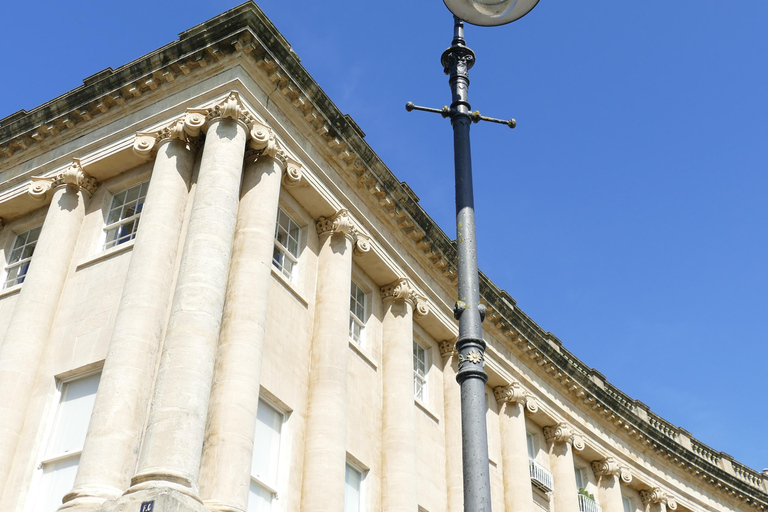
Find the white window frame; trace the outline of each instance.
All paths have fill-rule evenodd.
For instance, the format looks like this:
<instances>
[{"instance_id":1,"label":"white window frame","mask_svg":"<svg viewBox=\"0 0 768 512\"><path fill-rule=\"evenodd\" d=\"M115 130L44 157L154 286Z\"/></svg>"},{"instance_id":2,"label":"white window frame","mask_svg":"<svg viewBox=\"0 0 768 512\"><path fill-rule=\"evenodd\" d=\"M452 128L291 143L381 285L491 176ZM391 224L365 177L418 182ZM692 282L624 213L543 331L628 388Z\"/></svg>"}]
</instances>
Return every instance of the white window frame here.
<instances>
[{"instance_id":1,"label":"white window frame","mask_svg":"<svg viewBox=\"0 0 768 512\"><path fill-rule=\"evenodd\" d=\"M61 404L69 390L68 385L77 381L99 375L99 380L103 369L99 368L62 379L57 379L56 392L54 397L55 403L49 415L44 439L35 477L33 483L34 491L29 494L30 498L24 510L31 512L40 510L43 506L41 502L45 499L44 474L47 465L77 458L79 467L79 460L84 446L80 446L76 449L59 453L51 453L51 445L55 436L61 410ZM89 413L87 430L90 425L90 421L93 410ZM98 389L99 383L94 394L94 403ZM83 445L85 441L84 435Z\"/></svg>"},{"instance_id":2,"label":"white window frame","mask_svg":"<svg viewBox=\"0 0 768 512\"><path fill-rule=\"evenodd\" d=\"M250 476L251 484L254 484L272 495L272 500L270 506L271 512L276 512L280 510L279 503L277 503L278 497L278 488L280 483L282 466L280 461L283 456L285 456L284 451L286 435L285 425L289 414L285 409L266 397L262 391L259 398L259 405L264 404L280 415L280 430L275 465L274 481L269 481L263 476L259 475L255 475L251 472Z\"/></svg>"},{"instance_id":3,"label":"white window frame","mask_svg":"<svg viewBox=\"0 0 768 512\"><path fill-rule=\"evenodd\" d=\"M623 511L626 512L635 512L636 510L635 503L634 505L634 500L630 497L623 494L622 495L622 499Z\"/></svg>"},{"instance_id":4,"label":"white window frame","mask_svg":"<svg viewBox=\"0 0 768 512\"><path fill-rule=\"evenodd\" d=\"M430 358L430 350L428 345L421 343L414 337L413 342L413 368L414 390L414 398L419 402L425 406L429 406L429 380ZM418 366L419 361L423 363L423 374L420 374ZM419 357L418 352L419 348L423 353L423 359ZM418 395L420 391L421 396Z\"/></svg>"},{"instance_id":5,"label":"white window frame","mask_svg":"<svg viewBox=\"0 0 768 512\"><path fill-rule=\"evenodd\" d=\"M23 283L28 272L29 266L43 226L39 226L16 235L5 268L5 277L3 290ZM12 278L8 279L13 269L23 267L23 274L17 274ZM26 257L22 257L24 249L32 245L32 253ZM36 237L32 244L28 242L30 234L36 231ZM19 253L19 259L13 260L13 253L18 249L22 249ZM23 236L25 240L21 246L17 245Z\"/></svg>"},{"instance_id":6,"label":"white window frame","mask_svg":"<svg viewBox=\"0 0 768 512\"><path fill-rule=\"evenodd\" d=\"M274 245L272 264L283 276L291 282L295 282L299 263L299 259L301 251L302 233L303 229L285 209L279 207L275 226ZM289 221L289 230L286 236L290 237L290 230L291 224L295 226L297 230L297 237L294 239L296 243L296 254L292 253L285 245L278 240L278 236L280 228L280 221L282 215ZM290 269L284 263L286 257L291 263ZM279 253L280 259L275 258Z\"/></svg>"},{"instance_id":7,"label":"white window frame","mask_svg":"<svg viewBox=\"0 0 768 512\"><path fill-rule=\"evenodd\" d=\"M346 499L346 482L347 468L348 468L356 472L360 475L360 481L358 493L358 512L365 512L366 494L366 485L365 481L369 470L360 464L348 457L346 462L345 471L345 497L344 512L347 508Z\"/></svg>"},{"instance_id":8,"label":"white window frame","mask_svg":"<svg viewBox=\"0 0 768 512\"><path fill-rule=\"evenodd\" d=\"M349 335L350 341L359 347L363 347L365 340L365 327L369 309L368 300L368 295L363 288L358 285L354 280L351 281L350 304ZM362 318L357 315L355 304L362 306ZM358 294L362 294L362 305L358 299ZM354 327L358 327L359 331L359 335L355 334Z\"/></svg>"},{"instance_id":9,"label":"white window frame","mask_svg":"<svg viewBox=\"0 0 768 512\"><path fill-rule=\"evenodd\" d=\"M146 196L149 186L149 181L147 180L120 191L112 195L108 209L104 218L103 239L104 241L102 245L104 251L123 244L135 239L139 226L141 214L146 200ZM138 211L127 217L123 217L125 212L126 204L125 200L119 205L115 205L115 200L118 195L123 194L128 194L131 190L139 188L139 193L135 202L135 206ZM109 236L111 231L118 230L118 235L120 229L129 224L133 224L132 228L130 232L121 236L117 236L110 241ZM118 207L120 208L120 213L119 218L111 223L108 223L110 213Z\"/></svg>"}]
</instances>

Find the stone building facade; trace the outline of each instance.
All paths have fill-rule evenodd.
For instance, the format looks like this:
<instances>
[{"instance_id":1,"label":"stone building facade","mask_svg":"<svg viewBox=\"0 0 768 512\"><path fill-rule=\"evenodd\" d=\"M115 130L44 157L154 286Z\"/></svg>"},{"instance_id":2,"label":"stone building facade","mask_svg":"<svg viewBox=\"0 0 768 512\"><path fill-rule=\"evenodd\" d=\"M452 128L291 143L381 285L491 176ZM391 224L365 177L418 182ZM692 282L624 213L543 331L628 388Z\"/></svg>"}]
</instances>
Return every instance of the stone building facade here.
<instances>
[{"instance_id":1,"label":"stone building facade","mask_svg":"<svg viewBox=\"0 0 768 512\"><path fill-rule=\"evenodd\" d=\"M0 493L0 512L101 511L107 512L236 511L459 511L462 507L459 398L454 350L455 248L419 206L417 197L376 157L353 120L341 113L301 66L290 46L254 3L247 3L181 34L179 40L116 70L108 69L84 80L84 85L30 112L19 112L0 121L0 246L5 276L0 294ZM488 429L493 510L512 512L767 511L767 477L701 443L618 390L524 314L507 293L481 275L486 316Z\"/></svg>"}]
</instances>

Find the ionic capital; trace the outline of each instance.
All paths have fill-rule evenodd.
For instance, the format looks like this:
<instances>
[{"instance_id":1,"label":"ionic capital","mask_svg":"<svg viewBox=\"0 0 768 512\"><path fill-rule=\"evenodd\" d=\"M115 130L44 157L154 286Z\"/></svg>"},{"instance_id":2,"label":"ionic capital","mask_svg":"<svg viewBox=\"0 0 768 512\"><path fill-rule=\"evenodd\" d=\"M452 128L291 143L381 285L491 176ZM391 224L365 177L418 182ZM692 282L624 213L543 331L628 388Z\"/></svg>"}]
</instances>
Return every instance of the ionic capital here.
<instances>
[{"instance_id":1,"label":"ionic capital","mask_svg":"<svg viewBox=\"0 0 768 512\"><path fill-rule=\"evenodd\" d=\"M641 490L640 495L641 499L644 504L665 504L668 509L673 510L677 509L677 502L671 495L663 490L659 486L648 490Z\"/></svg>"},{"instance_id":2,"label":"ionic capital","mask_svg":"<svg viewBox=\"0 0 768 512\"><path fill-rule=\"evenodd\" d=\"M205 123L206 119L203 114L187 112L184 116L173 121L165 127L155 131L149 132L137 132L133 147L134 153L143 158L150 159L162 142L175 140L179 140L187 144L191 149L195 151L199 148L200 142L200 135L202 127Z\"/></svg>"},{"instance_id":3,"label":"ionic capital","mask_svg":"<svg viewBox=\"0 0 768 512\"><path fill-rule=\"evenodd\" d=\"M529 392L525 390L519 382L513 382L507 386L501 386L494 388L494 394L498 404L507 403L519 403L524 405L529 412L534 413L538 411L538 403L535 397Z\"/></svg>"},{"instance_id":4,"label":"ionic capital","mask_svg":"<svg viewBox=\"0 0 768 512\"><path fill-rule=\"evenodd\" d=\"M98 186L98 182L84 171L79 159L75 158L68 168L63 171L58 173L51 177L32 177L29 193L32 198L38 201L45 201L51 191L63 186L74 186L90 196Z\"/></svg>"},{"instance_id":5,"label":"ionic capital","mask_svg":"<svg viewBox=\"0 0 768 512\"><path fill-rule=\"evenodd\" d=\"M199 109L187 109L187 114L202 116L197 118L200 123L200 127L203 131L207 131L208 127L214 121L220 119L232 119L240 124L249 132L252 124L255 119L254 115L245 107L237 91L231 91L225 100L211 107Z\"/></svg>"},{"instance_id":6,"label":"ionic capital","mask_svg":"<svg viewBox=\"0 0 768 512\"><path fill-rule=\"evenodd\" d=\"M582 451L585 447L585 443L583 437L572 429L571 426L563 422L554 426L544 427L544 431L545 439L553 443L570 443L575 451Z\"/></svg>"},{"instance_id":7,"label":"ionic capital","mask_svg":"<svg viewBox=\"0 0 768 512\"><path fill-rule=\"evenodd\" d=\"M442 358L446 359L456 354L455 344L457 340L455 337L454 339L446 340L439 342L439 351Z\"/></svg>"},{"instance_id":8,"label":"ionic capital","mask_svg":"<svg viewBox=\"0 0 768 512\"><path fill-rule=\"evenodd\" d=\"M426 298L418 293L411 280L405 278L401 278L391 284L381 287L381 296L384 301L392 300L395 301L404 301L410 303L414 309L414 312L419 315L428 315L429 309Z\"/></svg>"},{"instance_id":9,"label":"ionic capital","mask_svg":"<svg viewBox=\"0 0 768 512\"><path fill-rule=\"evenodd\" d=\"M320 217L317 222L317 232L319 237L331 236L339 234L344 236L353 242L354 249L354 253L361 256L371 250L370 238L359 231L359 230L354 224L347 209L341 209L331 217Z\"/></svg>"},{"instance_id":10,"label":"ionic capital","mask_svg":"<svg viewBox=\"0 0 768 512\"><path fill-rule=\"evenodd\" d=\"M632 476L629 467L622 465L615 457L608 457L603 460L593 461L591 465L593 471L596 476L609 476L618 475L623 482L628 483L632 482Z\"/></svg>"},{"instance_id":11,"label":"ionic capital","mask_svg":"<svg viewBox=\"0 0 768 512\"><path fill-rule=\"evenodd\" d=\"M277 139L272 129L267 125L257 120L253 120L249 134L249 149L245 157L258 159L263 156L272 158L279 162L284 172L282 179L284 185L289 186L297 185L301 180L303 176L302 165L292 154L281 141Z\"/></svg>"}]
</instances>

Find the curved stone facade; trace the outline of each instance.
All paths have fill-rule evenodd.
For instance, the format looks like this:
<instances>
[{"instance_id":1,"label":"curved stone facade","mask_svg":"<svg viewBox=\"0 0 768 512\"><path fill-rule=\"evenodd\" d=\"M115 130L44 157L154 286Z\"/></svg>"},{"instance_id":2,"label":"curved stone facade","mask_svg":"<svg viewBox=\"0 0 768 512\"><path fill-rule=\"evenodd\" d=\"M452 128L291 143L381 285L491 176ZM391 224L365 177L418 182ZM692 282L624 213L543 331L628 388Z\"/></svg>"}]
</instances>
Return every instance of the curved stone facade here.
<instances>
[{"instance_id":1,"label":"curved stone facade","mask_svg":"<svg viewBox=\"0 0 768 512\"><path fill-rule=\"evenodd\" d=\"M461 443L453 310L456 276L454 245L419 206L417 197L374 155L354 121L341 114L307 73L280 34L254 3L247 3L182 34L179 40L126 66L89 77L83 87L29 112L8 117L0 122L0 217L4 267L13 268L18 237L42 227L21 283L0 290L0 393L0 511L246 511L259 505L282 511L342 511L347 500L359 499L359 510L461 511ZM768 510L768 479L672 425L607 382L519 309L511 296L481 274L485 321L489 455L494 510L530 512L538 507L552 512L757 511Z\"/></svg>"}]
</instances>

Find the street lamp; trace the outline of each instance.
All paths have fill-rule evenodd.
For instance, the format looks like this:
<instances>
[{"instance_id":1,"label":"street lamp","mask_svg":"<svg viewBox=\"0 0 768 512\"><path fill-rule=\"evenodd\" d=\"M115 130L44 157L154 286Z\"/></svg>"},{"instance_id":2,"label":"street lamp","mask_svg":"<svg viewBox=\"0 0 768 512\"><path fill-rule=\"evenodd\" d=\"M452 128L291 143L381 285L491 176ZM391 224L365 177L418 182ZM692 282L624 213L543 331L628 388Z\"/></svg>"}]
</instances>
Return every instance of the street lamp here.
<instances>
[{"instance_id":1,"label":"street lamp","mask_svg":"<svg viewBox=\"0 0 768 512\"><path fill-rule=\"evenodd\" d=\"M451 46L442 54L441 63L449 77L452 94L451 106L438 109L417 106L410 102L406 106L407 111L418 110L437 113L450 119L453 127L456 201L458 296L453 315L459 320L459 335L456 345L459 361L457 379L461 389L462 451L464 502L464 512L491 512L491 505L486 417L485 387L488 377L484 369L484 357L486 344L483 339L481 324L485 316L485 307L480 302L470 144L470 125L481 120L504 124L514 129L516 123L514 119L504 120L481 116L478 111L472 112L468 101L469 71L475 61L475 53L465 45L463 20L475 25L492 26L509 23L522 17L535 7L539 0L443 0L454 16L454 35Z\"/></svg>"},{"instance_id":2,"label":"street lamp","mask_svg":"<svg viewBox=\"0 0 768 512\"><path fill-rule=\"evenodd\" d=\"M539 0L444 0L446 7L457 17L471 24L482 26L495 26L510 23L524 16L536 6Z\"/></svg>"}]
</instances>

